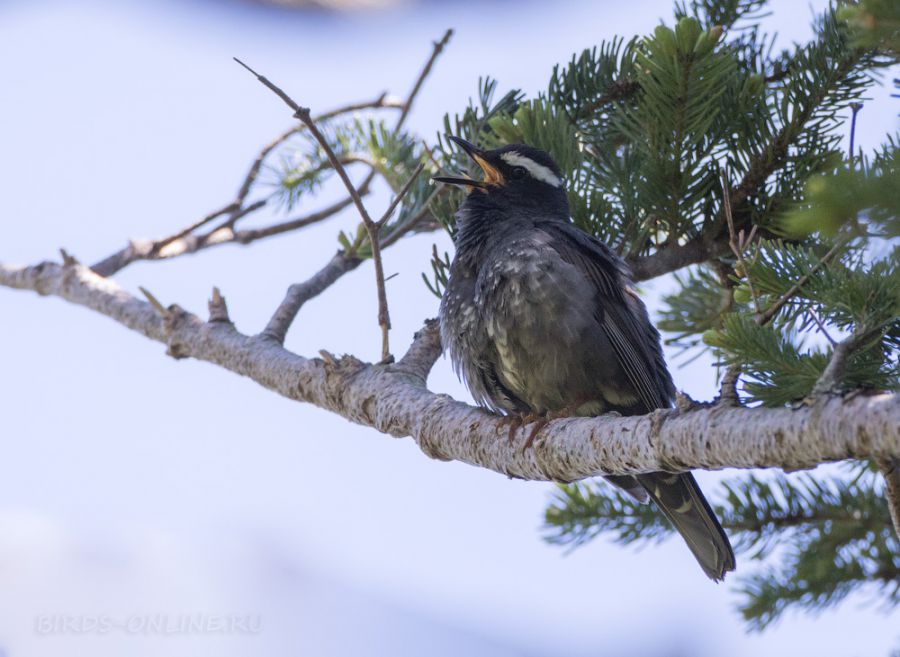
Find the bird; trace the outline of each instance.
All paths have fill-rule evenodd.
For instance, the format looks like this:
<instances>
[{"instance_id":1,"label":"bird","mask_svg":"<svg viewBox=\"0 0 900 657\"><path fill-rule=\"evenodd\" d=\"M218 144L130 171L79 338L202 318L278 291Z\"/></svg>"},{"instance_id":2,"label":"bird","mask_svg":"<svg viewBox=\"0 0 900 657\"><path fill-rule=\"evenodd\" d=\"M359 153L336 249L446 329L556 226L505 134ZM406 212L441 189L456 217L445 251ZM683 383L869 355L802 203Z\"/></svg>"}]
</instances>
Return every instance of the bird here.
<instances>
[{"instance_id":1,"label":"bird","mask_svg":"<svg viewBox=\"0 0 900 657\"><path fill-rule=\"evenodd\" d=\"M439 324L442 343L456 372L479 405L508 417L525 418L598 415L613 412L623 415L641 415L672 406L676 391L662 352L660 337L635 289L626 264L607 244L577 227L571 220L564 176L553 158L543 150L518 142L487 151L457 136L447 137L483 170L481 179L464 176L434 176L434 182L465 188L466 194L456 213L455 252L440 305ZM681 535L708 578L719 582L736 564L729 540L691 473L655 472L604 478L642 503L652 501Z\"/></svg>"}]
</instances>

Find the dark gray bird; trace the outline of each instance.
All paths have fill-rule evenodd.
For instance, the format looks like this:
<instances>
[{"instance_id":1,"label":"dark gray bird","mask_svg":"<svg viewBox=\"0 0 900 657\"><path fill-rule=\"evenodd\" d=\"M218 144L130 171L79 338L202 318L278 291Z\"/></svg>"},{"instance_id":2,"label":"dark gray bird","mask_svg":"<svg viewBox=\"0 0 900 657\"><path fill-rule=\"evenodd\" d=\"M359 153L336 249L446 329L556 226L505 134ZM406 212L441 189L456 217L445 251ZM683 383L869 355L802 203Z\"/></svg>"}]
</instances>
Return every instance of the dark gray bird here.
<instances>
[{"instance_id":1,"label":"dark gray bird","mask_svg":"<svg viewBox=\"0 0 900 657\"><path fill-rule=\"evenodd\" d=\"M624 263L603 243L572 225L563 176L548 153L519 143L484 152L465 140L450 136L484 171L483 179L435 177L438 182L467 187L468 193L457 214L456 252L440 311L441 337L455 367L478 403L502 414L597 415L611 410L627 416L671 406L676 392L662 354L659 335L634 289ZM734 551L692 475L659 472L634 476L612 476L606 478L643 503L651 498L683 537L706 574L716 581L735 568Z\"/></svg>"}]
</instances>

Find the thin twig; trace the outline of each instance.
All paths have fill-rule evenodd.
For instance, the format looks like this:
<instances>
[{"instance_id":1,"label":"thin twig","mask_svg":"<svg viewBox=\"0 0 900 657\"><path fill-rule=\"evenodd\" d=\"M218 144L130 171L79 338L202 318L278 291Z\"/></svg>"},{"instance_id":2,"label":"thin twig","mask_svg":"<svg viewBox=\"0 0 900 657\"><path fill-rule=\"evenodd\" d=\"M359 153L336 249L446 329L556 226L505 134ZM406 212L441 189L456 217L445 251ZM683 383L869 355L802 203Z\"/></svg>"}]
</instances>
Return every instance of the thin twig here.
<instances>
[{"instance_id":1,"label":"thin twig","mask_svg":"<svg viewBox=\"0 0 900 657\"><path fill-rule=\"evenodd\" d=\"M230 213L234 213L240 209L240 202L232 202L232 203L210 213L193 224L182 230L168 237L155 241L153 251L158 252L165 246L204 226L222 215ZM248 213L253 210L247 210Z\"/></svg>"},{"instance_id":2,"label":"thin twig","mask_svg":"<svg viewBox=\"0 0 900 657\"><path fill-rule=\"evenodd\" d=\"M235 61L254 75L260 82L283 100L294 112L294 117L300 120L307 128L322 148L335 171L341 179L363 220L367 225L373 222L346 170L326 139L312 119L309 108L300 106L289 95L263 75L259 74L235 56Z\"/></svg>"},{"instance_id":3,"label":"thin twig","mask_svg":"<svg viewBox=\"0 0 900 657\"><path fill-rule=\"evenodd\" d=\"M441 176L453 176L452 172L447 171L435 157L432 150L425 139L420 140L421 145L429 160Z\"/></svg>"},{"instance_id":4,"label":"thin twig","mask_svg":"<svg viewBox=\"0 0 900 657\"><path fill-rule=\"evenodd\" d=\"M303 124L290 128L264 147L257 155L243 181L237 195L237 202L242 203L248 194L256 180L263 164L268 155L291 137L305 129ZM344 114L367 109L374 109L385 108L402 109L404 104L393 98L389 98L385 92L372 101L360 102L340 107L316 116L314 121L321 122Z\"/></svg>"},{"instance_id":5,"label":"thin twig","mask_svg":"<svg viewBox=\"0 0 900 657\"><path fill-rule=\"evenodd\" d=\"M379 229L384 226L393 214L397 207L408 193L415 181L421 173L425 166L424 162L420 162L407 181L396 194L383 215L376 224Z\"/></svg>"},{"instance_id":6,"label":"thin twig","mask_svg":"<svg viewBox=\"0 0 900 657\"><path fill-rule=\"evenodd\" d=\"M127 247L96 263L92 268L100 275L110 276L137 260L157 260L194 252L207 247L229 242L221 238L225 229L233 228L238 220L264 207L270 199L262 199L244 207L245 201L257 179L266 158L279 146L292 136L304 130L306 126L301 124L284 132L260 150L251 165L240 186L234 201L212 212L185 228L169 236L156 240L132 240ZM376 99L341 106L318 115L315 120L322 121L344 114L367 109L404 109L405 103L382 92ZM234 231L233 240L246 244L254 239L293 230L315 222L292 221L278 224L278 229L270 231ZM192 239L193 233L223 215L228 215L227 220L205 234ZM159 256L163 249L178 242L182 243L165 255ZM366 180L369 184L375 178L371 171ZM209 239L211 235L216 235L217 239Z\"/></svg>"},{"instance_id":7,"label":"thin twig","mask_svg":"<svg viewBox=\"0 0 900 657\"><path fill-rule=\"evenodd\" d=\"M187 227L169 236L156 240L131 240L128 246L97 262L91 269L104 276L110 276L138 260L158 260L196 252L203 249L233 241L246 244L258 239L298 229L329 217L349 205L349 201L340 203L338 208L332 212L325 210L303 217L276 224L267 228L242 231L232 230L238 220L264 207L270 199L262 199L247 206L243 205L258 177L266 158L280 145L307 127L302 123L284 132L260 150L242 181L234 201L214 211ZM408 114L414 95L403 102L382 92L376 99L344 105L318 115L313 119L318 122L356 111L381 108L403 110L397 124L399 128ZM449 38L448 33L435 47L430 59L420 74L413 89L414 94L418 92L435 59ZM228 219L203 235L193 236L195 232L223 215L228 215ZM364 195L376 174L371 170L360 186L360 194Z\"/></svg>"},{"instance_id":8,"label":"thin twig","mask_svg":"<svg viewBox=\"0 0 900 657\"><path fill-rule=\"evenodd\" d=\"M243 229L234 231L232 241L245 245L260 239L277 235L299 229L319 222L336 214L351 205L352 201L348 196L321 210L272 225L255 229ZM360 195L366 195L369 191L360 187Z\"/></svg>"},{"instance_id":9,"label":"thin twig","mask_svg":"<svg viewBox=\"0 0 900 657\"><path fill-rule=\"evenodd\" d=\"M829 333L826 328L823 321L819 317L817 313L810 307L807 311L817 326L819 331L826 339L832 347L835 347L838 343Z\"/></svg>"},{"instance_id":10,"label":"thin twig","mask_svg":"<svg viewBox=\"0 0 900 657\"><path fill-rule=\"evenodd\" d=\"M733 219L728 176L724 169L720 166L719 171L723 187L723 206L729 234L729 245L736 258L742 274L746 279L748 287L758 315L761 311L758 298L752 284L750 273L743 255L743 252L746 246L752 239L753 233L746 243L743 238L743 230L738 237Z\"/></svg>"},{"instance_id":11,"label":"thin twig","mask_svg":"<svg viewBox=\"0 0 900 657\"><path fill-rule=\"evenodd\" d=\"M127 247L94 264L91 268L100 275L109 277L135 261L158 259L160 253L167 247L187 237L196 230L202 227L223 215L231 213L233 217L236 212L243 216L259 209L266 204L264 200L242 209L234 203L225 206L207 215L190 226L167 237L153 241L142 241L132 240ZM187 252L186 249L179 252Z\"/></svg>"},{"instance_id":12,"label":"thin twig","mask_svg":"<svg viewBox=\"0 0 900 657\"><path fill-rule=\"evenodd\" d=\"M440 186L430 195L422 205L419 212L401 226L394 227L382 241L382 248L386 248L394 244L402 237L411 231L427 217L432 215L430 208L433 201L448 190L448 186Z\"/></svg>"},{"instance_id":13,"label":"thin twig","mask_svg":"<svg viewBox=\"0 0 900 657\"><path fill-rule=\"evenodd\" d=\"M829 262L840 250L846 243L846 239L842 239L837 241L827 253L805 274L783 295L770 307L762 313L757 307L756 321L761 326L769 322L788 301L799 292L802 288L820 268ZM749 272L747 275L749 285Z\"/></svg>"},{"instance_id":14,"label":"thin twig","mask_svg":"<svg viewBox=\"0 0 900 657\"><path fill-rule=\"evenodd\" d=\"M294 116L306 125L310 133L322 148L335 171L341 179L359 213L368 234L372 247L372 257L375 271L378 301L378 322L382 332L382 362L390 362L389 338L390 320L385 288L383 264L381 256L379 234L380 225L372 220L357 190L340 160L335 154L328 141L312 120L309 108L301 106L279 87L237 58L234 58L236 62L252 73L258 80L286 103L294 112Z\"/></svg>"},{"instance_id":15,"label":"thin twig","mask_svg":"<svg viewBox=\"0 0 900 657\"><path fill-rule=\"evenodd\" d=\"M233 57L233 60L243 67L257 78L261 83L267 87L277 95L289 106L293 109L295 113L299 112L302 108L279 87L260 74L255 71L237 57Z\"/></svg>"},{"instance_id":16,"label":"thin twig","mask_svg":"<svg viewBox=\"0 0 900 657\"><path fill-rule=\"evenodd\" d=\"M854 168L855 152L855 137L858 112L863 108L863 103L859 102L853 102L848 104L852 111L849 141L849 160L851 169Z\"/></svg>"},{"instance_id":17,"label":"thin twig","mask_svg":"<svg viewBox=\"0 0 900 657\"><path fill-rule=\"evenodd\" d=\"M356 188L350 180L347 172L311 116L310 109L301 106L279 87L237 58L233 58L286 103L294 112L294 116L302 122L322 148L335 171L341 179L360 215L370 241L375 272L378 303L378 321L382 334L382 363L392 362L393 358L390 353L389 336L391 325L386 293L380 231L425 165L420 165L397 195L378 223L372 220ZM394 129L395 133L401 128L417 95L437 58L452 35L452 30L447 30L442 39L435 43L431 55L416 80ZM290 293L276 311L265 332L283 342L287 330L303 302L290 303ZM374 170L362 185L367 186L374 175Z\"/></svg>"},{"instance_id":18,"label":"thin twig","mask_svg":"<svg viewBox=\"0 0 900 657\"><path fill-rule=\"evenodd\" d=\"M401 128L410 112L413 103L424 83L431 71L435 62L451 38L453 33L453 29L447 29L442 38L438 41L433 43L433 47L431 55L423 67L412 88L403 107L402 111L395 126L395 132Z\"/></svg>"},{"instance_id":19,"label":"thin twig","mask_svg":"<svg viewBox=\"0 0 900 657\"><path fill-rule=\"evenodd\" d=\"M743 252L745 247L742 230L739 238L736 233L733 218L728 175L724 168L720 167L719 171L722 182L723 192L723 207L728 228L729 246L736 258L741 274L745 277L755 306L758 314L760 309L759 302L751 282L749 270L744 259ZM739 403L739 396L737 392L737 385L742 371L739 365L730 365L723 378L720 390L720 399L722 403L733 405Z\"/></svg>"}]
</instances>

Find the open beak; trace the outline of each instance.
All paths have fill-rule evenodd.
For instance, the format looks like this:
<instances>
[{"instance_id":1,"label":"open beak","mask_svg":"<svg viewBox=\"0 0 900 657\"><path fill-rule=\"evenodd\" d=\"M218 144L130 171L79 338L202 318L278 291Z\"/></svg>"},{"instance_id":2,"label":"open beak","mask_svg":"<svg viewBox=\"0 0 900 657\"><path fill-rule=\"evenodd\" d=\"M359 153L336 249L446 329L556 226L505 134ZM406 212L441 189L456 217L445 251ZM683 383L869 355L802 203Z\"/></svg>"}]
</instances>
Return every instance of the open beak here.
<instances>
[{"instance_id":1,"label":"open beak","mask_svg":"<svg viewBox=\"0 0 900 657\"><path fill-rule=\"evenodd\" d=\"M483 189L490 185L504 184L505 180L499 170L488 161L483 151L464 139L451 135L447 135L448 139L460 147L472 159L477 163L484 173L484 179L480 181L469 178L437 176L432 178L433 181L442 183Z\"/></svg>"}]
</instances>

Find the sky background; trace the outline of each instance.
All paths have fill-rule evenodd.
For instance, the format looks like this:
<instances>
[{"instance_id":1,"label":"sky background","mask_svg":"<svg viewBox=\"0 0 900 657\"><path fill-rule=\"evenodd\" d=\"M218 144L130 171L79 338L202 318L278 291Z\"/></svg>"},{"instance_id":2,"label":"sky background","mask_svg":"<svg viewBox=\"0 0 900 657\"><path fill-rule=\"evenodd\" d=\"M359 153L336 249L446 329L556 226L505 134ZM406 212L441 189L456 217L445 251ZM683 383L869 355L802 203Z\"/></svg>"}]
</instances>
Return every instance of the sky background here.
<instances>
[{"instance_id":1,"label":"sky background","mask_svg":"<svg viewBox=\"0 0 900 657\"><path fill-rule=\"evenodd\" d=\"M104 655L617 655L626 656L884 655L900 647L900 613L884 614L858 596L817 617L791 613L766 633L747 635L735 608L734 579L718 587L706 579L683 544L673 540L638 552L598 540L568 555L540 540L540 523L553 486L509 480L469 466L428 460L410 440L394 440L312 407L288 401L206 363L167 359L161 346L84 309L4 288L0 296L0 655ZM457 32L418 100L407 127L431 139L446 111L460 111L483 73L531 93L543 89L554 64L615 35L645 34L672 12L670 0L618 2L425 2L376 13L287 12L236 1L6 0L0 4L0 262L25 264L56 257L60 246L89 263L125 246L127 238L169 235L231 199L257 149L292 123L286 106L230 60L238 55L316 112L388 91L405 96L435 40L450 26ZM337 248L336 232L357 225L351 212L311 229L247 247L227 246L163 263L135 263L115 279L133 293L142 284L163 301L203 313L212 285L220 286L240 331L259 332L289 285L316 272ZM286 346L309 356L322 348L375 360L380 346L371 268L365 264L302 309ZM424 317L435 316L438 302L421 283L433 242L449 250L446 236L426 235L404 240L386 254L395 352L402 352ZM245 618L251 631L173 633L116 628L104 633L88 627L91 620L170 619L191 615ZM897 124L888 89L877 87L862 114L857 143L870 149ZM809 35L809 5L781 0L769 22L786 43ZM677 385L699 399L714 396L712 364L703 358L687 368L672 368ZM430 378L431 388L469 399L443 360ZM653 313L662 282L645 287ZM59 629L47 622L78 618L82 625ZM697 474L708 492L722 475ZM367 202L376 214L387 200L382 192Z\"/></svg>"}]
</instances>

